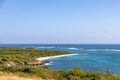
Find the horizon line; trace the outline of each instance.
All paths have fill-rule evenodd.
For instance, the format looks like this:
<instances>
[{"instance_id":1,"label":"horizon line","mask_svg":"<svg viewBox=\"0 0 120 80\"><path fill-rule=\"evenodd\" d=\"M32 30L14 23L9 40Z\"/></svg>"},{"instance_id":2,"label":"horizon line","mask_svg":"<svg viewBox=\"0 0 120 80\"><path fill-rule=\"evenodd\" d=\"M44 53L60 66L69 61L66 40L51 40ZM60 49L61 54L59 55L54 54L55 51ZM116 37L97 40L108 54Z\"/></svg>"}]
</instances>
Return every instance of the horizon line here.
<instances>
[{"instance_id":1,"label":"horizon line","mask_svg":"<svg viewBox=\"0 0 120 80\"><path fill-rule=\"evenodd\" d=\"M28 44L37 45L47 45L45 44L52 45L58 45L56 44L61 45L65 45L63 44L72 45L93 45L91 44L95 45L93 44L98 45L106 45L104 44L109 45L109 44L116 45L120 45L120 43L116 44L118 43L0 43L0 45L30 45Z\"/></svg>"}]
</instances>

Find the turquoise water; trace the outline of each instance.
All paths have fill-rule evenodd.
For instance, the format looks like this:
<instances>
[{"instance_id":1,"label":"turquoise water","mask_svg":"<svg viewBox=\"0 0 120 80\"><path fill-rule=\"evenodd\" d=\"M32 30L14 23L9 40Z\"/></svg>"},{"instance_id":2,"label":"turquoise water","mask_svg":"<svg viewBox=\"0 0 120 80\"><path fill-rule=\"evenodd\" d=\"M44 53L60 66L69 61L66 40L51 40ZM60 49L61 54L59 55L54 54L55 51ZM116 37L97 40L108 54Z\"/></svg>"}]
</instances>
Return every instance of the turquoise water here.
<instances>
[{"instance_id":1,"label":"turquoise water","mask_svg":"<svg viewBox=\"0 0 120 80\"><path fill-rule=\"evenodd\" d=\"M58 50L67 51L71 53L72 54L76 54L76 53L80 55L75 56L71 56L58 58L50 59L49 60L51 63L48 65L47 66L52 69L55 69L60 70L58 69L66 70L70 69L74 67L78 67L83 70L86 71L93 71L97 72L98 71L102 71L107 72L107 68L109 72L116 74L120 74L120 45L111 44L107 45L103 44L99 45L99 44L71 44L67 45L69 44L60 44L62 45L54 44L28 44L30 45L26 44L8 44L4 45L6 44L1 44L0 46L10 46L27 47L32 47L37 48L43 50L49 49L50 50Z\"/></svg>"}]
</instances>

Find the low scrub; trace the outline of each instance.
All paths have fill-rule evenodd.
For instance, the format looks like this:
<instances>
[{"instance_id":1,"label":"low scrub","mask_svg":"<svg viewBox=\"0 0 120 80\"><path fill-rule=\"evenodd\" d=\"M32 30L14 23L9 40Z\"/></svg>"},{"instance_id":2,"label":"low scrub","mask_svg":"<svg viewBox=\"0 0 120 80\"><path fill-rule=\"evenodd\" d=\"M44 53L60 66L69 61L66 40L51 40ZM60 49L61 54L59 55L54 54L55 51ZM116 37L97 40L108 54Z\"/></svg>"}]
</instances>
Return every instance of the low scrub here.
<instances>
[{"instance_id":1,"label":"low scrub","mask_svg":"<svg viewBox=\"0 0 120 80\"><path fill-rule=\"evenodd\" d=\"M120 76L112 74L109 73L109 74L102 72L85 72L79 69L80 68L75 68L68 70L52 70L47 67L36 67L20 66L14 66L10 67L6 66L0 66L0 71L4 72L11 73L21 76L22 76L26 77L25 76L29 77L31 76L35 76L42 79L47 80L120 80Z\"/></svg>"}]
</instances>

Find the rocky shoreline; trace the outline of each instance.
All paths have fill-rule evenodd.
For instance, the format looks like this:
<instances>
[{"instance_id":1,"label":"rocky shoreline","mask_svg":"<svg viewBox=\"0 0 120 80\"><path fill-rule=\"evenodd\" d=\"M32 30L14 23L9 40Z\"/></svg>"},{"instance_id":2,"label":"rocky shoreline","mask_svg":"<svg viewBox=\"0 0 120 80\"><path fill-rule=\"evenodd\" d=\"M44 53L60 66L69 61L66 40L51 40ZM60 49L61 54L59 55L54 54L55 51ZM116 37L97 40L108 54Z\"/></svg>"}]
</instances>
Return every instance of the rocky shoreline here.
<instances>
[{"instance_id":1,"label":"rocky shoreline","mask_svg":"<svg viewBox=\"0 0 120 80\"><path fill-rule=\"evenodd\" d=\"M23 62L19 62L11 61L4 61L2 64L9 66L41 66L47 63L49 63L49 61L45 60L40 60L42 61L30 62L26 62L28 63Z\"/></svg>"}]
</instances>

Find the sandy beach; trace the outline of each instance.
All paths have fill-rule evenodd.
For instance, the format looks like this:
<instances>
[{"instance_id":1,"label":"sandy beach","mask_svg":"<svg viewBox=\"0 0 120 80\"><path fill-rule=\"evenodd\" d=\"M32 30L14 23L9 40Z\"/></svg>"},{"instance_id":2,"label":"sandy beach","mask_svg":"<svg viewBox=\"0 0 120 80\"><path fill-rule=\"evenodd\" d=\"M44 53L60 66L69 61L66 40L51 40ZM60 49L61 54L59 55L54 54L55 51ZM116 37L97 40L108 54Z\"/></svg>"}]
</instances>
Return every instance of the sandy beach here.
<instances>
[{"instance_id":1,"label":"sandy beach","mask_svg":"<svg viewBox=\"0 0 120 80\"><path fill-rule=\"evenodd\" d=\"M45 57L41 57L36 59L37 61L46 60L53 58L56 58L69 56L75 56L80 54L66 54L64 55L53 56Z\"/></svg>"}]
</instances>

